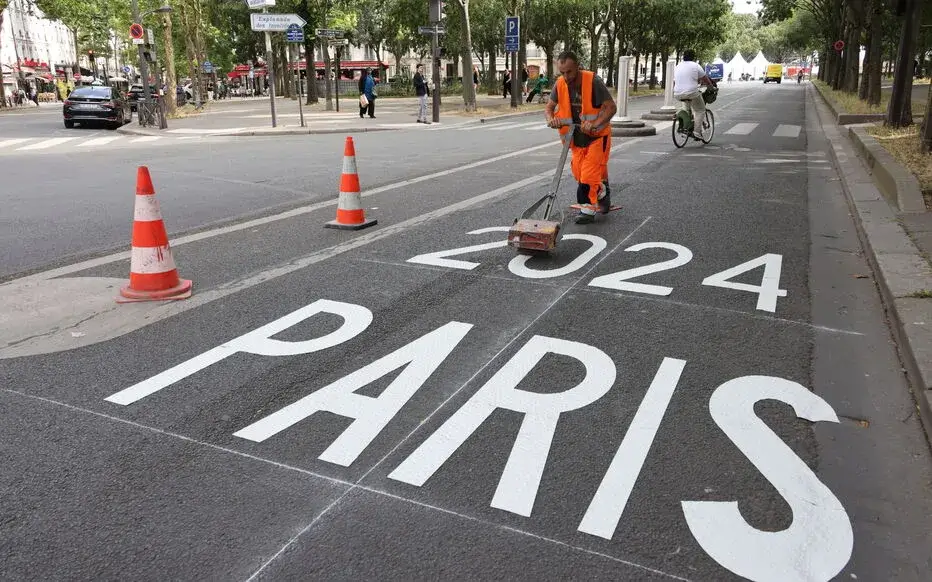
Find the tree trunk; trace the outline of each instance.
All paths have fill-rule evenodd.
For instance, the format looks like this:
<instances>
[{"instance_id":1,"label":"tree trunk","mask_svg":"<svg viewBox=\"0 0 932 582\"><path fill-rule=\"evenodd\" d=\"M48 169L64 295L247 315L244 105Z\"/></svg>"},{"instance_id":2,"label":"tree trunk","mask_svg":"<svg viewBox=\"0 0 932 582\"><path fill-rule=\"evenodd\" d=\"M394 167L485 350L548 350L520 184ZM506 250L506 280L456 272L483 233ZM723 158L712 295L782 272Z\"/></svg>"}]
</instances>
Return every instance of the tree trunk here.
<instances>
[{"instance_id":1,"label":"tree trunk","mask_svg":"<svg viewBox=\"0 0 932 582\"><path fill-rule=\"evenodd\" d=\"M597 74L599 66L599 56L600 48L599 43L601 35L597 26L592 29L587 31L590 36L590 70L594 71Z\"/></svg>"},{"instance_id":2,"label":"tree trunk","mask_svg":"<svg viewBox=\"0 0 932 582\"><path fill-rule=\"evenodd\" d=\"M497 47L494 46L489 48L489 65L486 76L486 83L489 95L498 94L495 90L496 85L495 81L497 77Z\"/></svg>"},{"instance_id":3,"label":"tree trunk","mask_svg":"<svg viewBox=\"0 0 932 582\"><path fill-rule=\"evenodd\" d=\"M932 83L930 87L924 119L922 123L921 134L921 148L924 153L932 153Z\"/></svg>"},{"instance_id":4,"label":"tree trunk","mask_svg":"<svg viewBox=\"0 0 932 582\"><path fill-rule=\"evenodd\" d=\"M308 34L305 44L305 63L306 65L305 72L307 87L307 99L306 104L309 105L317 104L319 100L318 95L316 65L316 47L314 42Z\"/></svg>"},{"instance_id":5,"label":"tree trunk","mask_svg":"<svg viewBox=\"0 0 932 582\"><path fill-rule=\"evenodd\" d=\"M3 74L2 67L0 67L0 109L6 108L7 104L5 90L3 80ZM3 17L5 6L5 4L1 10L0 8L0 31L2 31L3 25ZM2 36L0 36L0 49L2 49ZM50 62L50 66L54 66L54 64Z\"/></svg>"},{"instance_id":6,"label":"tree trunk","mask_svg":"<svg viewBox=\"0 0 932 582\"><path fill-rule=\"evenodd\" d=\"M919 0L905 0L905 7L897 61L895 68L895 76L885 124L891 127L903 127L912 125L911 98L913 67L913 48L918 31Z\"/></svg>"},{"instance_id":7,"label":"tree trunk","mask_svg":"<svg viewBox=\"0 0 932 582\"><path fill-rule=\"evenodd\" d=\"M656 52L650 54L650 60L651 58L650 66L649 89L652 90L656 88Z\"/></svg>"},{"instance_id":8,"label":"tree trunk","mask_svg":"<svg viewBox=\"0 0 932 582\"><path fill-rule=\"evenodd\" d=\"M476 110L476 100L475 87L471 82L467 82L466 76L472 72L472 52L471 29L469 17L469 0L458 0L463 21L463 59L464 71L463 94L465 105L465 111L471 112ZM518 70L514 74L520 74Z\"/></svg>"},{"instance_id":9,"label":"tree trunk","mask_svg":"<svg viewBox=\"0 0 932 582\"><path fill-rule=\"evenodd\" d=\"M175 69L175 60L173 38L173 23L170 13L162 13L163 29L163 39L165 64L166 74L165 72L166 95L163 101L167 115L174 115L177 111L177 77Z\"/></svg>"},{"instance_id":10,"label":"tree trunk","mask_svg":"<svg viewBox=\"0 0 932 582\"><path fill-rule=\"evenodd\" d=\"M663 51L661 54L661 65L664 75L663 79L661 83L661 88L666 89L667 77L666 79L667 69L667 62L670 56L668 51Z\"/></svg>"},{"instance_id":11,"label":"tree trunk","mask_svg":"<svg viewBox=\"0 0 932 582\"><path fill-rule=\"evenodd\" d=\"M287 99L295 99L295 92L294 86L293 71L291 67L290 46L288 43L282 42L279 48L279 56L282 83L283 89L283 96Z\"/></svg>"},{"instance_id":12,"label":"tree trunk","mask_svg":"<svg viewBox=\"0 0 932 582\"><path fill-rule=\"evenodd\" d=\"M883 31L883 16L885 9L884 0L872 0L872 10L870 26L871 32L870 36L871 40L868 56L868 68L865 75L868 79L867 98L868 104L872 106L879 106L881 98L882 75Z\"/></svg>"},{"instance_id":13,"label":"tree trunk","mask_svg":"<svg viewBox=\"0 0 932 582\"><path fill-rule=\"evenodd\" d=\"M618 73L617 68L616 48L617 34L615 26L610 26L606 31L608 50L608 67L607 82L608 86L612 87L616 86Z\"/></svg>"},{"instance_id":14,"label":"tree trunk","mask_svg":"<svg viewBox=\"0 0 932 582\"><path fill-rule=\"evenodd\" d=\"M554 46L550 46L543 49L547 59L547 76L550 81L552 87L555 78L554 59Z\"/></svg>"},{"instance_id":15,"label":"tree trunk","mask_svg":"<svg viewBox=\"0 0 932 582\"><path fill-rule=\"evenodd\" d=\"M638 83L640 68L640 53L636 51L635 56L635 63L633 83L633 91L637 92L638 87Z\"/></svg>"},{"instance_id":16,"label":"tree trunk","mask_svg":"<svg viewBox=\"0 0 932 582\"><path fill-rule=\"evenodd\" d=\"M330 111L334 110L333 95L333 89L331 79L331 61L329 49L329 44L326 40L322 40L321 43L324 66L325 96L326 103L325 110Z\"/></svg>"},{"instance_id":17,"label":"tree trunk","mask_svg":"<svg viewBox=\"0 0 932 582\"><path fill-rule=\"evenodd\" d=\"M860 37L861 29L860 22L854 7L849 1L845 56L844 91L851 93L857 93L858 89L860 52Z\"/></svg>"}]
</instances>

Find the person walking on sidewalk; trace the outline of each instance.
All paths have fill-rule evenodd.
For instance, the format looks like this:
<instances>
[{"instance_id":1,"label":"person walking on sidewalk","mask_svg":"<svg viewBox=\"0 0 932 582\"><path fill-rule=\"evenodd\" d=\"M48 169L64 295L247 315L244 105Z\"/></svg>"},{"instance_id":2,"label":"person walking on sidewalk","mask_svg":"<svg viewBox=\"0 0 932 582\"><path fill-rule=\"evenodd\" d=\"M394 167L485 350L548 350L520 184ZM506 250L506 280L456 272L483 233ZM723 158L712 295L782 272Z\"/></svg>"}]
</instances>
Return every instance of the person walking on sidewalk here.
<instances>
[{"instance_id":1,"label":"person walking on sidewalk","mask_svg":"<svg viewBox=\"0 0 932 582\"><path fill-rule=\"evenodd\" d=\"M546 119L548 126L559 129L562 140L571 139L569 135L570 125L576 125L570 146L572 153L571 170L578 183L577 201L582 207L576 222L580 224L592 223L597 211L606 214L611 207L607 168L611 146L611 128L610 121L617 111L617 107L602 79L592 71L580 69L577 55L571 51L564 51L558 57L558 65L561 75L557 80L546 107Z\"/></svg>"},{"instance_id":2,"label":"person walking on sidewalk","mask_svg":"<svg viewBox=\"0 0 932 582\"><path fill-rule=\"evenodd\" d=\"M363 69L358 86L360 93L360 118L363 118L367 111L370 118L375 118L375 101L377 97L375 93L375 81L369 69Z\"/></svg>"},{"instance_id":3,"label":"person walking on sidewalk","mask_svg":"<svg viewBox=\"0 0 932 582\"><path fill-rule=\"evenodd\" d=\"M420 123L430 124L427 118L427 100L430 94L430 89L423 75L424 67L423 63L416 66L416 72L413 79L413 83L415 90L419 102L419 106L417 122Z\"/></svg>"}]
</instances>

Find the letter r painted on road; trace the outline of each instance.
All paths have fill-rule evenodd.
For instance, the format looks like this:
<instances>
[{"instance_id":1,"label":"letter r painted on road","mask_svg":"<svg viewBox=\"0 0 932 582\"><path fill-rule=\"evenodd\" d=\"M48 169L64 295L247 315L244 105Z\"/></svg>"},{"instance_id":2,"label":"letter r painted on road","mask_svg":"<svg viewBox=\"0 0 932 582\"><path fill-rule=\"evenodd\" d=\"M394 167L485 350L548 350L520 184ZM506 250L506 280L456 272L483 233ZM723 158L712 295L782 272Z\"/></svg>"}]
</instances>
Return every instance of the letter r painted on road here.
<instances>
[{"instance_id":1,"label":"letter r painted on road","mask_svg":"<svg viewBox=\"0 0 932 582\"><path fill-rule=\"evenodd\" d=\"M148 379L109 396L105 400L116 404L129 405L239 352L268 356L285 356L311 353L333 347L350 340L366 329L371 324L373 317L371 311L360 305L321 299L215 348L201 354ZM340 316L345 320L339 328L321 337L295 342L272 339L273 336L321 312Z\"/></svg>"},{"instance_id":2,"label":"letter r painted on road","mask_svg":"<svg viewBox=\"0 0 932 582\"><path fill-rule=\"evenodd\" d=\"M682 505L688 528L705 552L730 571L756 582L828 581L838 574L851 558L853 547L853 533L851 523L842 504L813 472L755 413L755 403L771 399L791 405L799 417L812 421L839 422L836 414L826 402L800 384L779 378L764 376L745 376L725 383L718 387L710 399L709 408L714 421L787 502L793 513L791 525L786 530L774 532L756 529L744 521L737 502L683 501Z\"/></svg>"},{"instance_id":3,"label":"letter r painted on road","mask_svg":"<svg viewBox=\"0 0 932 582\"><path fill-rule=\"evenodd\" d=\"M586 344L542 336L534 336L458 410L391 473L390 478L417 486L423 485L484 422L498 408L524 413L524 418L490 506L524 516L531 514L540 482L560 415L593 403L609 391L616 379L616 369L613 361L602 351ZM580 383L565 391L557 393L537 393L520 390L516 387L549 352L572 357L584 364L586 375Z\"/></svg>"}]
</instances>

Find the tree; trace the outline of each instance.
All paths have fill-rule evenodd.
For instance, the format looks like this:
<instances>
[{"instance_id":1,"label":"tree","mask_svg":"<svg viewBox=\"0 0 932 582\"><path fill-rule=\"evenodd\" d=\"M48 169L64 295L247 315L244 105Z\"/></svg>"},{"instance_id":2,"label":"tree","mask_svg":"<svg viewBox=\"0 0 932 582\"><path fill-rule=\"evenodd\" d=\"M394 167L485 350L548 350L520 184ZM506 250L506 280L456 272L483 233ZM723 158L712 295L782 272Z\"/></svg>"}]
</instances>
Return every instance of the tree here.
<instances>
[{"instance_id":1,"label":"tree","mask_svg":"<svg viewBox=\"0 0 932 582\"><path fill-rule=\"evenodd\" d=\"M911 97L912 86L914 46L918 35L918 27L920 16L920 5L919 0L904 0L898 4L898 14L902 19L902 31L895 70L895 76L885 124L891 127L904 127L912 124Z\"/></svg>"},{"instance_id":2,"label":"tree","mask_svg":"<svg viewBox=\"0 0 932 582\"><path fill-rule=\"evenodd\" d=\"M463 63L464 67L463 80L463 95L465 103L465 111L476 111L476 100L475 87L467 78L472 73L472 43L470 23L469 6L470 0L457 0L463 23Z\"/></svg>"},{"instance_id":3,"label":"tree","mask_svg":"<svg viewBox=\"0 0 932 582\"><path fill-rule=\"evenodd\" d=\"M0 108L6 108L7 104L5 90L3 82L3 74L2 67L0 67ZM2 30L4 17L3 16L4 12L9 4L9 0L0 0L0 30ZM0 48L2 48L2 36L0 36Z\"/></svg>"},{"instance_id":4,"label":"tree","mask_svg":"<svg viewBox=\"0 0 932 582\"><path fill-rule=\"evenodd\" d=\"M558 42L570 36L570 23L566 17L572 0L536 0L528 12L525 26L527 37L547 55L547 70L548 78L553 79L555 77L553 64L555 56L554 52Z\"/></svg>"}]
</instances>

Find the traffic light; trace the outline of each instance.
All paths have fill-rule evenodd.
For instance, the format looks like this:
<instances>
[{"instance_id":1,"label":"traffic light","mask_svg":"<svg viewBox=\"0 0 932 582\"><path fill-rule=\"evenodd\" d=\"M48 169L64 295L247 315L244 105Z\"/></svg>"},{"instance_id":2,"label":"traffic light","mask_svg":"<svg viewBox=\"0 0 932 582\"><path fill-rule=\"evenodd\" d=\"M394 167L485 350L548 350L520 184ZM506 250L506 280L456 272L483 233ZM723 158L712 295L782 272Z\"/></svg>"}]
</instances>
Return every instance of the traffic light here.
<instances>
[{"instance_id":1,"label":"traffic light","mask_svg":"<svg viewBox=\"0 0 932 582\"><path fill-rule=\"evenodd\" d=\"M447 17L446 10L446 0L430 0L429 9L429 19L432 24L444 24Z\"/></svg>"}]
</instances>

